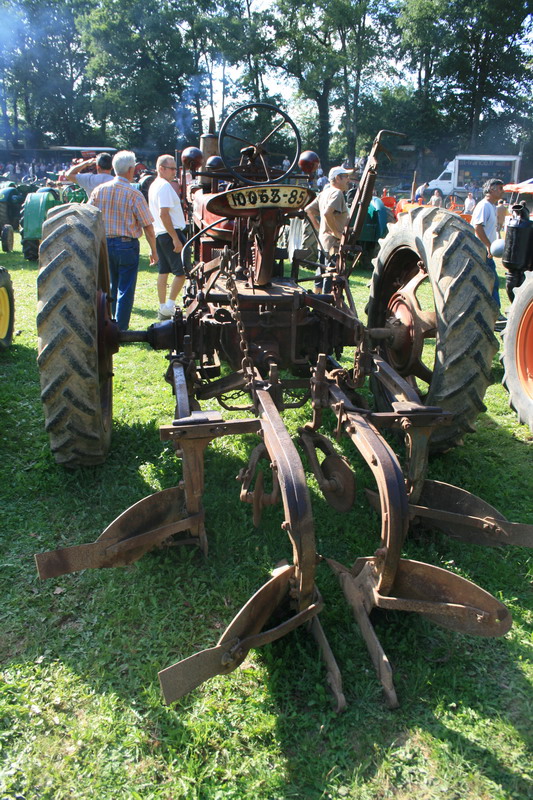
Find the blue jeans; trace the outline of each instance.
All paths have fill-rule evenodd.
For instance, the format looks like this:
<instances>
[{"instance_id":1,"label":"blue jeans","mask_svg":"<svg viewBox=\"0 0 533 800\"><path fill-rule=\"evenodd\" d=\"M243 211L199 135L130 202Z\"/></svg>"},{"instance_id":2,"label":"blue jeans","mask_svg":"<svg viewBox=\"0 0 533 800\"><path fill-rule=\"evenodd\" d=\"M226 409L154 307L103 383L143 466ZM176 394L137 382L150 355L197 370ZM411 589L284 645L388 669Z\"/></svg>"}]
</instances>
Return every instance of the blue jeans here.
<instances>
[{"instance_id":1,"label":"blue jeans","mask_svg":"<svg viewBox=\"0 0 533 800\"><path fill-rule=\"evenodd\" d=\"M126 242L120 238L107 238L109 261L113 317L117 320L118 326L123 331L128 329L134 299L139 262L139 242L136 238Z\"/></svg>"},{"instance_id":2,"label":"blue jeans","mask_svg":"<svg viewBox=\"0 0 533 800\"><path fill-rule=\"evenodd\" d=\"M486 262L489 267L494 273L494 284L493 288L492 295L497 304L499 309L501 306L499 291L499 278L496 269L496 265L494 259L487 257Z\"/></svg>"}]
</instances>

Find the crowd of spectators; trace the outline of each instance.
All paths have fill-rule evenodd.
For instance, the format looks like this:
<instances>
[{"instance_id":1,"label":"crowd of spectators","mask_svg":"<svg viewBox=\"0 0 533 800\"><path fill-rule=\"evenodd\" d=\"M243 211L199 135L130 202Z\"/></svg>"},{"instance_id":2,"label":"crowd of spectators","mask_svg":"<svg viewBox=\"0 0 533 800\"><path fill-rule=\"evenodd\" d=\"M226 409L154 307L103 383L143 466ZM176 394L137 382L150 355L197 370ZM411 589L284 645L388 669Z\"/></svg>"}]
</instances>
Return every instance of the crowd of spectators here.
<instances>
[{"instance_id":1,"label":"crowd of spectators","mask_svg":"<svg viewBox=\"0 0 533 800\"><path fill-rule=\"evenodd\" d=\"M0 162L0 175L11 180L20 180L27 176L34 178L41 179L47 177L47 173L57 173L68 168L70 164L66 162L50 161L46 162L42 160L34 160L30 162L13 160L13 161Z\"/></svg>"}]
</instances>

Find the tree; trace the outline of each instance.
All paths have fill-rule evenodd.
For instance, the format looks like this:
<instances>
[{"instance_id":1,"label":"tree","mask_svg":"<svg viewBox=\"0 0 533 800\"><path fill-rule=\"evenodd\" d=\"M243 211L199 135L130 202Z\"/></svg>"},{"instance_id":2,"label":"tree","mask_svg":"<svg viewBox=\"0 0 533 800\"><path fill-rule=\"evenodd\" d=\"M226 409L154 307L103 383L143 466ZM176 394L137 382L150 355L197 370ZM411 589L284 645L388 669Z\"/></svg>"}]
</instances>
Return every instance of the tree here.
<instances>
[{"instance_id":1,"label":"tree","mask_svg":"<svg viewBox=\"0 0 533 800\"><path fill-rule=\"evenodd\" d=\"M454 41L454 47L443 58L440 73L446 84L446 100L456 119L460 114L465 121L465 133L468 138L468 147L475 152L479 145L484 127L484 120L490 119L493 109L517 111L523 107L521 95L526 94L530 96L533 76L531 66L524 57L525 36L531 29L532 0L450 0L445 17Z\"/></svg>"},{"instance_id":2,"label":"tree","mask_svg":"<svg viewBox=\"0 0 533 800\"><path fill-rule=\"evenodd\" d=\"M26 146L37 147L44 145L48 132L69 142L87 126L83 121L88 109L88 83L85 73L87 58L81 47L81 40L75 23L81 4L81 0L21 0L21 3L3 3L9 37L2 41L2 52L0 63L1 103L5 130L8 125L8 106L13 120L13 139L20 123L18 118L23 117L23 134Z\"/></svg>"},{"instance_id":3,"label":"tree","mask_svg":"<svg viewBox=\"0 0 533 800\"><path fill-rule=\"evenodd\" d=\"M194 61L186 44L172 5L158 0L100 0L80 19L79 24L83 32L83 40L89 56L88 72L95 82L95 90L92 98L94 114L102 131L111 131L122 145L155 148L166 148L176 140L176 124L179 111L179 100L188 85L188 80L194 72Z\"/></svg>"}]
</instances>

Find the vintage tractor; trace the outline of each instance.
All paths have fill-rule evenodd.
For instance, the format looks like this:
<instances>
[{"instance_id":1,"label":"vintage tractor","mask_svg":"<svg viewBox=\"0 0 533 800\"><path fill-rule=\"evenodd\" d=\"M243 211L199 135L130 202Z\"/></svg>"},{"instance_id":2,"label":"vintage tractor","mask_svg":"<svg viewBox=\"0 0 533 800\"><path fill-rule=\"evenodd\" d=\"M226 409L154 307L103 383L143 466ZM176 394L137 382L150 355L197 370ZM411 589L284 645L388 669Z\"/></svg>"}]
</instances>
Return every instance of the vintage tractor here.
<instances>
[{"instance_id":1,"label":"vintage tractor","mask_svg":"<svg viewBox=\"0 0 533 800\"><path fill-rule=\"evenodd\" d=\"M72 202L86 202L87 198L85 191L73 183L54 187L48 186L39 187L34 193L27 196L22 209L21 220L21 239L24 258L31 261L37 261L40 241L41 241L43 224L49 211L56 206Z\"/></svg>"},{"instance_id":2,"label":"vintage tractor","mask_svg":"<svg viewBox=\"0 0 533 800\"><path fill-rule=\"evenodd\" d=\"M10 252L13 250L14 238L13 231L18 231L19 227L22 207L28 195L36 191L36 186L32 184L5 181L0 184L0 239L3 252Z\"/></svg>"},{"instance_id":3,"label":"vintage tractor","mask_svg":"<svg viewBox=\"0 0 533 800\"><path fill-rule=\"evenodd\" d=\"M482 500L457 487L426 478L429 450L443 451L459 443L481 409L496 343L491 326L497 314L482 247L459 216L442 209L420 207L399 220L382 244L372 280L366 325L359 315L350 292L349 271L361 249L356 240L366 217L386 132L377 134L352 206L337 262L326 270L323 294L311 293L315 266L294 261L287 267L278 241L281 229L309 203L314 192L292 181L298 163L303 168L298 130L286 113L264 103L240 107L223 122L217 145L210 139L204 169L198 150L184 152L185 166L193 169L199 187L194 194L196 234L187 246L196 252L185 306L172 319L142 331L121 332L110 316L107 252L100 211L87 204L52 208L44 227L38 279L38 360L46 427L57 463L69 466L98 464L105 459L111 437L113 353L129 342L146 342L169 353L168 380L176 401L168 423L160 428L161 439L172 443L183 465L175 486L140 500L111 523L95 542L35 555L40 577L48 578L84 569L128 564L165 542L195 544L207 555L209 522L203 508L205 451L215 438L255 433L258 443L240 474L240 499L253 507L253 523L258 526L264 506L282 505L282 527L292 543L292 563L280 565L242 608L215 645L159 672L165 701L172 702L216 674L231 672L243 662L248 651L273 641L304 625L318 643L338 710L345 706L341 674L319 618L324 603L316 582L317 561L324 560L336 574L359 625L390 707L398 705L391 667L369 617L373 607L415 612L450 630L486 636L502 636L512 626L509 611L500 601L456 573L402 557L402 546L412 524L442 529L451 536L483 545L531 545L533 526L513 524ZM381 535L375 551L347 566L317 552L312 507L301 452L329 505L349 514L355 495L354 469L328 436L328 416L338 438L347 437L366 465L376 488L367 495L381 517ZM301 408L301 426L294 441L284 425L283 411ZM406 461L403 468L383 432L396 432L405 442ZM370 409L362 388L369 378L376 405ZM204 410L202 402L217 400L221 411ZM276 167L288 151L291 168ZM264 486L264 472L270 473L270 491Z\"/></svg>"}]
</instances>

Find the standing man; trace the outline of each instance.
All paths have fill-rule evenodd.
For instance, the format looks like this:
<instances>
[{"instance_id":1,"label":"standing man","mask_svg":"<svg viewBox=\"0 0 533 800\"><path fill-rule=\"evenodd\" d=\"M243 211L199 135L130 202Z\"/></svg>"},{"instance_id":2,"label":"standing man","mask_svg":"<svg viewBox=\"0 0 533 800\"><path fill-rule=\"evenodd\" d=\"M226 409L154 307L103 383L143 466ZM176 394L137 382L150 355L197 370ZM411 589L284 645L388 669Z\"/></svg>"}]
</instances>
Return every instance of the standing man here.
<instances>
[{"instance_id":1,"label":"standing man","mask_svg":"<svg viewBox=\"0 0 533 800\"><path fill-rule=\"evenodd\" d=\"M499 199L496 207L497 225L497 237L500 238L500 234L505 227L505 223L508 211L507 206L503 198Z\"/></svg>"},{"instance_id":2,"label":"standing man","mask_svg":"<svg viewBox=\"0 0 533 800\"><path fill-rule=\"evenodd\" d=\"M465 201L464 208L464 212L467 214L472 214L474 210L476 203L475 199L472 192L468 192L468 195Z\"/></svg>"},{"instance_id":3,"label":"standing man","mask_svg":"<svg viewBox=\"0 0 533 800\"><path fill-rule=\"evenodd\" d=\"M348 221L349 213L344 194L348 189L353 170L348 170L341 166L330 168L328 177L330 183L323 188L319 195L304 209L318 235L320 244L329 262L334 261L339 249L341 236ZM321 293L322 279L315 280L315 293Z\"/></svg>"},{"instance_id":4,"label":"standing man","mask_svg":"<svg viewBox=\"0 0 533 800\"><path fill-rule=\"evenodd\" d=\"M429 201L429 205L435 207L442 207L442 196L439 191L440 190L436 189L431 197Z\"/></svg>"},{"instance_id":5,"label":"standing man","mask_svg":"<svg viewBox=\"0 0 533 800\"><path fill-rule=\"evenodd\" d=\"M110 154L106 153L101 153L96 158L92 158L72 166L65 174L65 178L78 184L89 196L94 188L99 185L113 179L111 172L112 168L112 158ZM96 166L96 173L91 172L85 173L81 173L84 168Z\"/></svg>"},{"instance_id":6,"label":"standing man","mask_svg":"<svg viewBox=\"0 0 533 800\"><path fill-rule=\"evenodd\" d=\"M424 194L427 189L429 189L429 183L426 181L417 188L415 192L414 202L416 203L420 201L420 198L424 202Z\"/></svg>"},{"instance_id":7,"label":"standing man","mask_svg":"<svg viewBox=\"0 0 533 800\"><path fill-rule=\"evenodd\" d=\"M476 237L482 242L486 249L486 262L489 267L494 273L494 279L493 296L500 308L498 277L494 260L490 251L491 244L497 239L497 218L495 206L501 198L503 193L503 182L499 179L488 179L483 186L483 191L484 197L476 206L472 215L471 222L475 232Z\"/></svg>"},{"instance_id":8,"label":"standing man","mask_svg":"<svg viewBox=\"0 0 533 800\"><path fill-rule=\"evenodd\" d=\"M133 305L139 262L139 239L143 231L151 249L150 265L154 265L157 261L156 245L153 224L153 219L145 199L141 192L131 186L134 175L135 163L135 154L127 151L120 151L113 156L112 164L116 177L101 184L92 191L89 202L101 210L107 237L111 285L111 293L113 300L113 314L121 330L127 330Z\"/></svg>"},{"instance_id":9,"label":"standing man","mask_svg":"<svg viewBox=\"0 0 533 800\"><path fill-rule=\"evenodd\" d=\"M150 210L153 217L157 251L159 262L159 272L157 280L157 288L159 303L158 320L170 319L174 312L176 299L184 284L185 277L181 254L186 239L185 232L186 223L180 199L171 183L176 177L176 162L173 156L166 154L158 157L156 165L157 176L150 186L148 196ZM174 275L170 288L169 297L167 301L167 285L170 272Z\"/></svg>"}]
</instances>

